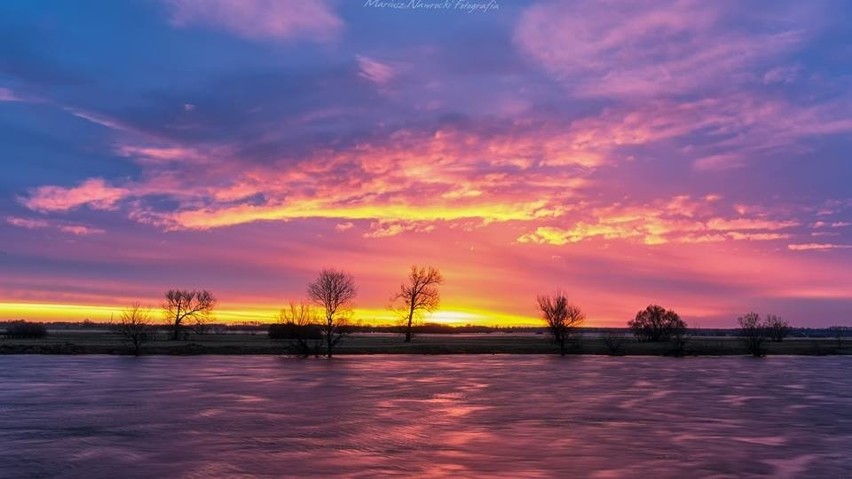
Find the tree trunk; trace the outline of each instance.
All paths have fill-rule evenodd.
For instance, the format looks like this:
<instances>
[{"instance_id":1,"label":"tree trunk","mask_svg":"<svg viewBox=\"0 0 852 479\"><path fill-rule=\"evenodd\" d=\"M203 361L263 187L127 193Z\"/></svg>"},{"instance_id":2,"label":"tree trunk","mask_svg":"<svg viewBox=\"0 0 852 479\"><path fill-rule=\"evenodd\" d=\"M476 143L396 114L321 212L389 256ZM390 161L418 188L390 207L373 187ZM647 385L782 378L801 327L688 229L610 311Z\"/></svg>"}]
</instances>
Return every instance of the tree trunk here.
<instances>
[{"instance_id":1,"label":"tree trunk","mask_svg":"<svg viewBox=\"0 0 852 479\"><path fill-rule=\"evenodd\" d=\"M333 323L333 319L327 320L326 331L327 355L328 359L332 358L333 340L334 328Z\"/></svg>"},{"instance_id":2,"label":"tree trunk","mask_svg":"<svg viewBox=\"0 0 852 479\"><path fill-rule=\"evenodd\" d=\"M410 314L408 318L406 332L404 341L405 343L409 343L411 342L411 338L412 332L411 334L412 326L412 318L413 314Z\"/></svg>"}]
</instances>

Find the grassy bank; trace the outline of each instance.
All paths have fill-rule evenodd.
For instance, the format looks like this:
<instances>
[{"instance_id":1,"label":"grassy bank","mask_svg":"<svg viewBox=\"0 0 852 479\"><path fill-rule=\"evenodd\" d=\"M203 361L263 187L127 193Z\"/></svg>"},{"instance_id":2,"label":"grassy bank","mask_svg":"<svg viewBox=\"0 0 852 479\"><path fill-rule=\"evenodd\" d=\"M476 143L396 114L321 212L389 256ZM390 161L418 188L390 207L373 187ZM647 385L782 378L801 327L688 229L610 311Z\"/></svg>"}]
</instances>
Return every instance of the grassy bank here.
<instances>
[{"instance_id":1,"label":"grassy bank","mask_svg":"<svg viewBox=\"0 0 852 479\"><path fill-rule=\"evenodd\" d=\"M336 354L553 354L558 351L545 335L492 333L488 334L449 334L416 336L412 343L403 343L399 335L355 334L348 336L335 350ZM256 354L284 354L286 342L269 339L263 332L253 333L212 334L197 336L185 341L169 341L163 336L144 344L143 354L172 355L218 354L225 355ZM58 331L39 339L0 339L0 354L129 354L131 349L118 335L107 331ZM671 355L676 352L669 343L641 343L629 338L623 339L616 351L604 338L588 335L573 342L571 354L615 355ZM846 340L839 348L836 340L825 338L794 338L778 343L766 342L766 354L800 355L852 354L852 340ZM729 337L697 337L689 340L683 349L684 355L743 355L748 353L741 339Z\"/></svg>"}]
</instances>

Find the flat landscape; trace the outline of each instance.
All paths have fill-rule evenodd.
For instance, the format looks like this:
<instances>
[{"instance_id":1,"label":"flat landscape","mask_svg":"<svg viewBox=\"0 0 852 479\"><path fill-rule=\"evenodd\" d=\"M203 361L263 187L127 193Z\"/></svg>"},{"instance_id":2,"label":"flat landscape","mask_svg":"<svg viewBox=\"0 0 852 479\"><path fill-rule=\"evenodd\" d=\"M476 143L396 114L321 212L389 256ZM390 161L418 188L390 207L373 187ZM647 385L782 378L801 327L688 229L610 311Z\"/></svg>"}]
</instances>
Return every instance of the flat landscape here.
<instances>
[{"instance_id":1,"label":"flat landscape","mask_svg":"<svg viewBox=\"0 0 852 479\"><path fill-rule=\"evenodd\" d=\"M424 334L415 336L411 343L403 343L401 335L360 333L347 336L333 351L340 355L367 354L558 354L558 350L545 334L496 332L477 334ZM187 340L168 340L164 334L144 345L141 353L146 355L181 355L214 354L226 355L257 354L283 355L287 353L288 340L271 340L264 331L255 333L245 332L197 335ZM109 331L70 331L51 332L47 337L38 339L0 339L0 354L130 354L132 349L119 335ZM617 346L607 344L608 340L597 334L586 334L570 343L569 354L614 355L676 355L672 343L639 342L625 335ZM835 338L795 338L786 338L783 342L766 342L765 348L767 355L809 355L852 354L852 339L844 339L839 346ZM683 349L683 355L746 355L748 352L741 338L700 336L688 339Z\"/></svg>"}]
</instances>

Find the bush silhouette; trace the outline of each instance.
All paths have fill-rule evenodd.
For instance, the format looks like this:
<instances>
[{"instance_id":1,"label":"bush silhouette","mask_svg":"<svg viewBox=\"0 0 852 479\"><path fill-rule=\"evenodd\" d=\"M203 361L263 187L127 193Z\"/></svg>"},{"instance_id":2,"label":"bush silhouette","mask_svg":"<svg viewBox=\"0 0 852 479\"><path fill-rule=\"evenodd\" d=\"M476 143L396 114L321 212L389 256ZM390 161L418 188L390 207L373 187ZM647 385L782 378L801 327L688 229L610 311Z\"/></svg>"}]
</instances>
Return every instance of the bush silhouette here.
<instances>
[{"instance_id":1,"label":"bush silhouette","mask_svg":"<svg viewBox=\"0 0 852 479\"><path fill-rule=\"evenodd\" d=\"M24 321L25 320L19 320L8 323L6 327L6 336L10 338L14 338L18 339L23 338L42 338L47 336L48 332L44 324Z\"/></svg>"}]
</instances>

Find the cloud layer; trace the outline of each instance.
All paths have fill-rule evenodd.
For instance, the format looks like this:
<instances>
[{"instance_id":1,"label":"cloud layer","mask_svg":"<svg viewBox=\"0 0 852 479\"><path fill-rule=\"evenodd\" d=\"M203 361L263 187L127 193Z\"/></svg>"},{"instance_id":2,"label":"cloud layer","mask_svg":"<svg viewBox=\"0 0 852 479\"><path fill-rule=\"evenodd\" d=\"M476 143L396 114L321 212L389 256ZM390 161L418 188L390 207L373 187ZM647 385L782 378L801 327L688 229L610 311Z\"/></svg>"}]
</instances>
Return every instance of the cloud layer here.
<instances>
[{"instance_id":1,"label":"cloud layer","mask_svg":"<svg viewBox=\"0 0 852 479\"><path fill-rule=\"evenodd\" d=\"M680 1L654 2L528 1L485 14L406 15L336 2L168 0L158 5L113 6L69 36L75 25L58 22L53 30L39 31L47 13L33 8L15 13L21 28L13 42L33 48L0 53L0 139L7 145L0 208L4 268L12 273L0 283L2 296L21 302L111 303L139 296L156 299L161 289L177 285L215 287L227 309L274 310L276 304L303 294L304 285L319 268L334 266L353 271L362 285L359 309L380 311L411 263L434 264L446 273L445 306L462 318L512 317L536 321L531 297L560 286L569 291L595 324L618 324L649 302L662 302L704 325L726 325L744 310L781 307L775 312L809 324L841 321L852 279L842 266L852 253L852 194L848 184L852 97L846 64L848 32L831 2L783 2L757 16L748 3ZM118 36L107 25L124 26Z\"/></svg>"}]
</instances>

